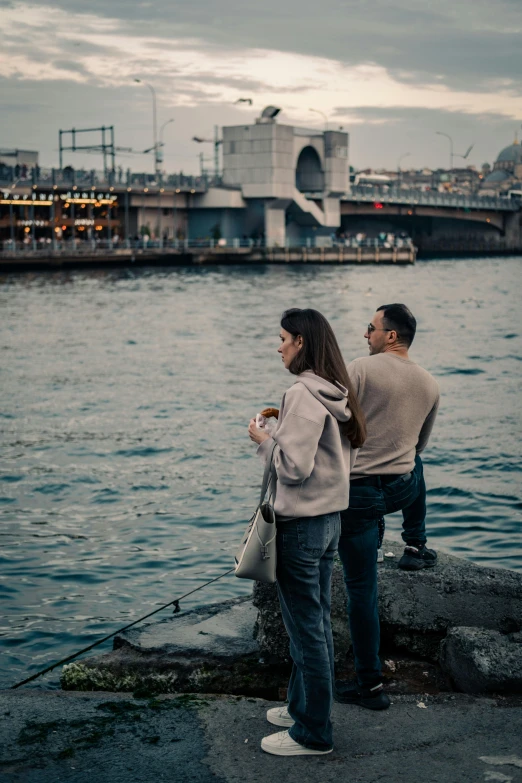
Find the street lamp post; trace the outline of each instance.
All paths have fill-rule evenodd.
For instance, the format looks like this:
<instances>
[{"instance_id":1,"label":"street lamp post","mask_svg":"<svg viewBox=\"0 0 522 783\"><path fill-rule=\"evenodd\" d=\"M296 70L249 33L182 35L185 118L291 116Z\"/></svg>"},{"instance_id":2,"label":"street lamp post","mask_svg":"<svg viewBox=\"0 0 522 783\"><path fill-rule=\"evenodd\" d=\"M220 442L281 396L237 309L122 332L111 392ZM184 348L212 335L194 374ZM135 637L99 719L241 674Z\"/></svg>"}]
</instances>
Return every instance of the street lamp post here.
<instances>
[{"instance_id":1,"label":"street lamp post","mask_svg":"<svg viewBox=\"0 0 522 783\"><path fill-rule=\"evenodd\" d=\"M401 170L401 163L404 158L411 155L411 153L409 152L405 152L398 158L397 167L398 177L398 181L399 185L400 185L402 181Z\"/></svg>"},{"instance_id":2,"label":"street lamp post","mask_svg":"<svg viewBox=\"0 0 522 783\"><path fill-rule=\"evenodd\" d=\"M318 110L314 108L309 108L309 111L320 114L323 118L325 122L325 131L328 131L328 118L326 114L320 110Z\"/></svg>"},{"instance_id":3,"label":"street lamp post","mask_svg":"<svg viewBox=\"0 0 522 783\"><path fill-rule=\"evenodd\" d=\"M130 230L129 213L130 189L128 186L125 193L125 204L124 202L125 210L125 237L126 247L130 249Z\"/></svg>"},{"instance_id":4,"label":"street lamp post","mask_svg":"<svg viewBox=\"0 0 522 783\"><path fill-rule=\"evenodd\" d=\"M160 188L157 194L158 201L157 206L158 236L158 243L161 250L163 247L163 239L161 223L161 218L162 196L163 188ZM163 161L163 156L162 149L164 145L163 138L163 131L166 126L175 120L171 118L163 123L160 128L159 135L157 158L160 163Z\"/></svg>"},{"instance_id":5,"label":"street lamp post","mask_svg":"<svg viewBox=\"0 0 522 783\"><path fill-rule=\"evenodd\" d=\"M16 232L15 225L16 213L14 212L12 194L11 196L9 207L10 234L10 239L12 248L16 254ZM11 191L15 188L21 180L17 179L12 182L11 187Z\"/></svg>"},{"instance_id":6,"label":"street lamp post","mask_svg":"<svg viewBox=\"0 0 522 783\"><path fill-rule=\"evenodd\" d=\"M162 149L164 145L163 138L163 132L165 127L169 124L174 122L175 120L172 118L164 122L160 128L159 135L159 148L158 157L162 163L163 158L162 153Z\"/></svg>"},{"instance_id":7,"label":"street lamp post","mask_svg":"<svg viewBox=\"0 0 522 783\"><path fill-rule=\"evenodd\" d=\"M155 174L158 181L160 177L160 161L158 140L157 133L157 108L156 93L154 88L150 83L141 81L143 80L136 78L133 80L137 83L143 84L150 90L152 95L153 115L153 131L154 147L153 145L154 154Z\"/></svg>"},{"instance_id":8,"label":"street lamp post","mask_svg":"<svg viewBox=\"0 0 522 783\"><path fill-rule=\"evenodd\" d=\"M453 141L452 137L448 134L444 132L436 131L436 134L444 136L449 140L450 144L450 171L453 170L453 156L454 158L453 149Z\"/></svg>"},{"instance_id":9,"label":"street lamp post","mask_svg":"<svg viewBox=\"0 0 522 783\"><path fill-rule=\"evenodd\" d=\"M9 214L10 232L10 236L11 248L15 253L16 251L15 229L14 220L14 211L13 209L12 198L9 205Z\"/></svg>"}]
</instances>

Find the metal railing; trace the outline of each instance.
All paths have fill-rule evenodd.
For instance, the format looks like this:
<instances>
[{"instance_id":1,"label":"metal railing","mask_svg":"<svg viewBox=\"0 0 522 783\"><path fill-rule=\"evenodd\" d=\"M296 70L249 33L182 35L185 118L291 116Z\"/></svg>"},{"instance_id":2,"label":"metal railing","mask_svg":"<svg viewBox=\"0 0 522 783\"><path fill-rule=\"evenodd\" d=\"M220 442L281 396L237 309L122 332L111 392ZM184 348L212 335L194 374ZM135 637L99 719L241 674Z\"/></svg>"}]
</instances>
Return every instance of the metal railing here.
<instances>
[{"instance_id":1,"label":"metal railing","mask_svg":"<svg viewBox=\"0 0 522 783\"><path fill-rule=\"evenodd\" d=\"M150 240L145 238L124 240L73 239L61 240L49 238L22 242L6 240L0 245L0 256L6 257L21 256L39 256L52 254L69 255L80 255L107 254L108 250L115 255L124 254L128 251L153 252L151 253L175 251L181 253L200 249L227 252L269 247L287 249L331 249L336 248L391 249L413 250L413 244L410 238L397 237L393 239L367 238L360 239L352 238L344 239L324 237L309 238L294 240L287 239L284 244L268 243L263 239L235 238L220 241L206 237L189 239Z\"/></svg>"},{"instance_id":2,"label":"metal railing","mask_svg":"<svg viewBox=\"0 0 522 783\"><path fill-rule=\"evenodd\" d=\"M0 188L8 189L16 187L52 187L105 188L123 189L136 187L154 189L162 187L197 192L205 192L211 186L218 187L223 186L222 176L208 173L200 175L186 175L181 172L157 176L153 173L133 172L129 169L104 172L97 170L76 169L69 167L61 169L36 166L32 168L0 165ZM484 196L479 194L462 194L401 188L394 185L353 185L350 192L341 197L341 201L378 202L385 204L402 204L406 206L426 206L503 211L518 211L522 204L522 199L517 196ZM304 196L313 200L321 199L324 194L320 192L305 192Z\"/></svg>"},{"instance_id":3,"label":"metal railing","mask_svg":"<svg viewBox=\"0 0 522 783\"><path fill-rule=\"evenodd\" d=\"M33 168L0 166L0 188L7 188L28 186L47 187L58 186L69 187L76 186L86 188L92 187L99 188L108 188L147 187L151 188L168 187L188 190L205 191L211 186L216 186L222 183L222 177L210 174L198 175L186 175L182 173L165 174L158 178L155 174L142 172L133 172L129 169L105 172L96 170L76 169L68 167L61 170L56 168L45 168L37 166Z\"/></svg>"},{"instance_id":4,"label":"metal railing","mask_svg":"<svg viewBox=\"0 0 522 783\"><path fill-rule=\"evenodd\" d=\"M521 199L516 197L474 195L450 193L442 193L435 191L425 191L414 189L405 189L387 186L365 185L352 186L351 193L345 195L341 200L403 204L409 206L417 205L465 208L470 209L513 211L519 210L521 206Z\"/></svg>"}]
</instances>

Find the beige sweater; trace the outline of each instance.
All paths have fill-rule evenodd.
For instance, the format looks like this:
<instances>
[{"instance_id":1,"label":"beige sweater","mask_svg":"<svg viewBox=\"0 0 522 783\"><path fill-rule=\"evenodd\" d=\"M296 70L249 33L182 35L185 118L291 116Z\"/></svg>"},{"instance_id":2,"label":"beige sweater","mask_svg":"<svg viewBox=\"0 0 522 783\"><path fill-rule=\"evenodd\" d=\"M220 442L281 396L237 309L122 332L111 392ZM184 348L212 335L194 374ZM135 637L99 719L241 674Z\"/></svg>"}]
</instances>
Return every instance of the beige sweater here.
<instances>
[{"instance_id":1,"label":"beige sweater","mask_svg":"<svg viewBox=\"0 0 522 783\"><path fill-rule=\"evenodd\" d=\"M286 393L281 404L277 427L272 438L265 440L258 448L258 453L264 462L275 439L277 445L274 451L274 462L277 478L274 508L278 518L310 517L342 510L348 507L350 470L356 454L346 436L341 436L338 422L346 422L352 417L348 405L348 393L344 387L331 384L308 370L298 377L294 384Z\"/></svg>"},{"instance_id":2,"label":"beige sweater","mask_svg":"<svg viewBox=\"0 0 522 783\"><path fill-rule=\"evenodd\" d=\"M413 469L415 456L425 448L432 430L439 404L439 387L434 378L425 370L411 360L403 359L387 352L353 360L348 366L348 372L367 420L367 440L359 452L350 478L372 475L406 474Z\"/></svg>"}]
</instances>

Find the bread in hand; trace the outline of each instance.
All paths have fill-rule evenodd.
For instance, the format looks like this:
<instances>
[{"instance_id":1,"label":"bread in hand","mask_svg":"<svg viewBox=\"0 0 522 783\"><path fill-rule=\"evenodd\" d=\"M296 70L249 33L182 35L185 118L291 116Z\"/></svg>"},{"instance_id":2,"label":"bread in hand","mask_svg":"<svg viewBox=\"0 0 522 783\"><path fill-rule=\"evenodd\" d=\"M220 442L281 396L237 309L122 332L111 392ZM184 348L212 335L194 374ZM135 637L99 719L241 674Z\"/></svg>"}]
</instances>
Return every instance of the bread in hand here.
<instances>
[{"instance_id":1,"label":"bread in hand","mask_svg":"<svg viewBox=\"0 0 522 783\"><path fill-rule=\"evenodd\" d=\"M278 419L279 413L279 409L271 407L267 408L266 408L260 413L266 418L272 418Z\"/></svg>"}]
</instances>

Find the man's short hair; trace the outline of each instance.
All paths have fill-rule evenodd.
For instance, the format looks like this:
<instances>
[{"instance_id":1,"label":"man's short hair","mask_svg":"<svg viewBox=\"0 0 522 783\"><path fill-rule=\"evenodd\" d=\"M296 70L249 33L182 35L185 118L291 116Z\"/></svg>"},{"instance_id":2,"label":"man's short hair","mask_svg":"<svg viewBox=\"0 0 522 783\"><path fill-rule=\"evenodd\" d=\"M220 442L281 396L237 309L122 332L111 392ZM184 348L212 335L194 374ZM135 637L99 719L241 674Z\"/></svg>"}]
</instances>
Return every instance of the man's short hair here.
<instances>
[{"instance_id":1,"label":"man's short hair","mask_svg":"<svg viewBox=\"0 0 522 783\"><path fill-rule=\"evenodd\" d=\"M403 343L409 348L413 341L416 331L416 319L406 305L399 303L378 306L377 311L383 311L383 321L386 327L395 330L398 336L398 340Z\"/></svg>"}]
</instances>

